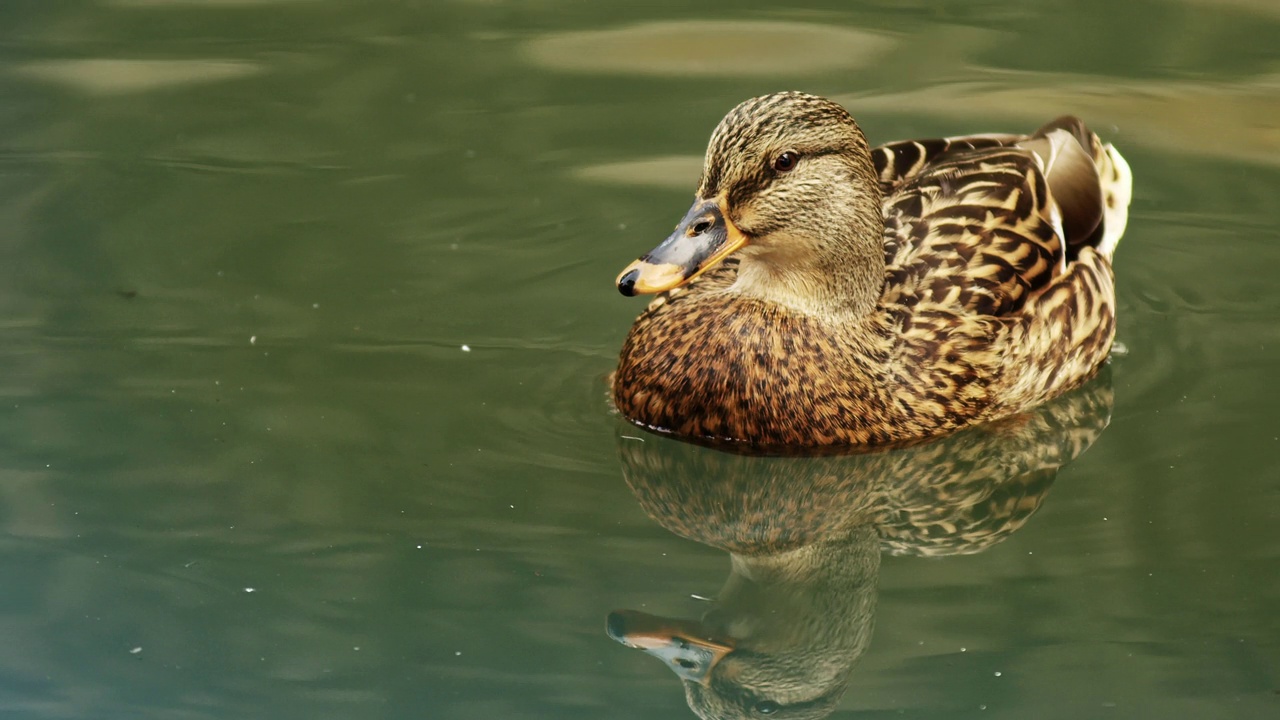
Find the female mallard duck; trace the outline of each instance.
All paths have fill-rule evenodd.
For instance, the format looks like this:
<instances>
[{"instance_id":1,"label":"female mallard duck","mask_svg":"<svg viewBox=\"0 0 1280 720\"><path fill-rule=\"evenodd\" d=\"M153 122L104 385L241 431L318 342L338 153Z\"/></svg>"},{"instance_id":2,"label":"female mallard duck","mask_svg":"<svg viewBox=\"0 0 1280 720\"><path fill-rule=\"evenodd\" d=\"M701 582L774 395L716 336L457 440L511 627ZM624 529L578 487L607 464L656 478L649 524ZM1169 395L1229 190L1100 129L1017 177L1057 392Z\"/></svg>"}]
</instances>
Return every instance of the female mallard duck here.
<instances>
[{"instance_id":1,"label":"female mallard duck","mask_svg":"<svg viewBox=\"0 0 1280 720\"><path fill-rule=\"evenodd\" d=\"M1114 283L1110 259L1126 224L1132 177L1123 158L1073 117L1057 119L1031 135L985 135L893 143L871 150L850 113L829 99L787 91L748 100L729 112L712 134L693 206L667 240L622 271L617 286L623 294L661 293L636 320L623 346L612 389L617 408L634 423L685 437L783 447L890 444L935 435L1014 414L1081 384L1106 360L1114 335Z\"/></svg>"}]
</instances>

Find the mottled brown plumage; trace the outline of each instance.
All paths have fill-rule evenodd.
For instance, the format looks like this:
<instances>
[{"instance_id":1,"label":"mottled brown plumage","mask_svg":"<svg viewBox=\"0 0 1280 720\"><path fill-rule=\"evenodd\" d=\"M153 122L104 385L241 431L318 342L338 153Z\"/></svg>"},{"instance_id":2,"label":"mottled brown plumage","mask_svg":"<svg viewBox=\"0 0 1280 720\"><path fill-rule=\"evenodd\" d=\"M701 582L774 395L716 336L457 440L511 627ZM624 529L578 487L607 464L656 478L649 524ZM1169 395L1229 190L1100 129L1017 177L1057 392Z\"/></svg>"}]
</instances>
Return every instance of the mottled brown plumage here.
<instances>
[{"instance_id":1,"label":"mottled brown plumage","mask_svg":"<svg viewBox=\"0 0 1280 720\"><path fill-rule=\"evenodd\" d=\"M1060 468L1085 451L1107 426L1113 400L1106 373L1081 388L1025 413L902 450L799 458L756 457L719 452L687 443L619 438L619 451L625 479L645 512L670 532L731 553L730 578L695 620L667 618L627 610L612 614L608 629L613 638L661 657L680 677L690 706L702 719L756 718L765 706L778 718L823 718L836 708L850 681L850 670L869 645L874 624L880 553L934 556L975 553L990 548L1024 526L1042 504Z\"/></svg>"},{"instance_id":2,"label":"mottled brown plumage","mask_svg":"<svg viewBox=\"0 0 1280 720\"><path fill-rule=\"evenodd\" d=\"M1124 159L1074 118L1060 118L1031 135L991 135L893 143L871 150L849 112L827 99L799 93L781 93L748 100L727 115L712 135L694 206L671 238L623 272L618 285L626 294L664 290L638 318L624 344L613 385L614 402L624 416L645 427L682 436L783 447L891 444L941 434L1022 411L1080 384L1106 359L1114 336L1114 285L1110 258L1126 223L1131 181Z\"/></svg>"}]
</instances>

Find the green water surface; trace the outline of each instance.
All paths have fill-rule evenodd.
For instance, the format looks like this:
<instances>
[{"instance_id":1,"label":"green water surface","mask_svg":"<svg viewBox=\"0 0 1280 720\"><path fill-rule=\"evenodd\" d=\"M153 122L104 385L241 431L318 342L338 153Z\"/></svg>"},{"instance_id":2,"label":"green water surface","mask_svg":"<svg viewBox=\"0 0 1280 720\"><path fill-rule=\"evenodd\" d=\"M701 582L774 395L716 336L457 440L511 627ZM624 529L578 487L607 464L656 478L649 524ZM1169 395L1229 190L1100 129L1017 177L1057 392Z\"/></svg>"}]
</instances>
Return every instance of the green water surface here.
<instances>
[{"instance_id":1,"label":"green water surface","mask_svg":"<svg viewBox=\"0 0 1280 720\"><path fill-rule=\"evenodd\" d=\"M642 3L484 0L8 0L0 4L0 716L15 718L473 718L692 718L677 674L608 638L604 621L615 608L693 620L712 609L784 638L756 654L798 657L792 675L840 689L824 699L837 718L1280 718L1280 5L1273 0ZM1117 253L1119 355L1077 410L955 441L955 448L893 461L783 463L709 455L629 429L609 412L604 380L641 302L617 295L614 274L668 233L687 206L707 134L727 109L749 96L783 88L830 94L851 108L873 141L986 131L1028 131L1061 113L1078 113L1126 155L1136 177L1129 229ZM741 560L765 543L821 549L808 580L765 580ZM820 643L844 639L831 665L804 664Z\"/></svg>"}]
</instances>

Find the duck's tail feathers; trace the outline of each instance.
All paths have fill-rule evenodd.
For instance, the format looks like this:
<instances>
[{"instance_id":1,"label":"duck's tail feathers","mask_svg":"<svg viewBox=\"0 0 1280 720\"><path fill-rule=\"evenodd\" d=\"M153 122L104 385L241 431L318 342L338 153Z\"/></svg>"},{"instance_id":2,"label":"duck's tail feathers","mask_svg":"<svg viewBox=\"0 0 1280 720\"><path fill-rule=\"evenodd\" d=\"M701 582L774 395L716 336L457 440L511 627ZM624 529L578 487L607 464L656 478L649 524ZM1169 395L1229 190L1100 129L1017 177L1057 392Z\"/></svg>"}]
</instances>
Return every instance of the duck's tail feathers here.
<instances>
[{"instance_id":1,"label":"duck's tail feathers","mask_svg":"<svg viewBox=\"0 0 1280 720\"><path fill-rule=\"evenodd\" d=\"M1116 149L1109 143L1101 146L1100 151L1095 158L1103 194L1104 206L1103 234L1097 245L1098 252L1110 259L1123 234L1127 224L1129 206L1132 195L1132 175L1129 165Z\"/></svg>"},{"instance_id":2,"label":"duck's tail feathers","mask_svg":"<svg viewBox=\"0 0 1280 720\"><path fill-rule=\"evenodd\" d=\"M1106 145L1076 117L1064 116L1047 124L1018 145L1034 154L1037 158L1053 202L1052 212L1067 250L1068 257L1072 257L1085 247L1092 247L1109 259L1125 228L1132 181L1128 165L1110 144Z\"/></svg>"}]
</instances>

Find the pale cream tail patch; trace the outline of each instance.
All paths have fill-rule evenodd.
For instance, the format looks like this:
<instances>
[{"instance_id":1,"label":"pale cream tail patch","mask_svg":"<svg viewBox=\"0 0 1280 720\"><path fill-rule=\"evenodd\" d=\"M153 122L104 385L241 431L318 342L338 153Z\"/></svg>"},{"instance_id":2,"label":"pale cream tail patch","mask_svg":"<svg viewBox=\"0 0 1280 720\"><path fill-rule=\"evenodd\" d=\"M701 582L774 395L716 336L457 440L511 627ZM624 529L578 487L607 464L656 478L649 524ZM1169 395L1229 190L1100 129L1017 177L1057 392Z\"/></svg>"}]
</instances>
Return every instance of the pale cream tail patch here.
<instances>
[{"instance_id":1,"label":"pale cream tail patch","mask_svg":"<svg viewBox=\"0 0 1280 720\"><path fill-rule=\"evenodd\" d=\"M1126 228L1128 216L1128 210L1132 196L1132 173L1129 165L1116 149L1110 143L1103 147L1104 153L1099 171L1104 197L1104 234L1098 245L1098 250L1104 257L1111 258Z\"/></svg>"}]
</instances>

